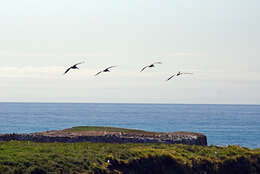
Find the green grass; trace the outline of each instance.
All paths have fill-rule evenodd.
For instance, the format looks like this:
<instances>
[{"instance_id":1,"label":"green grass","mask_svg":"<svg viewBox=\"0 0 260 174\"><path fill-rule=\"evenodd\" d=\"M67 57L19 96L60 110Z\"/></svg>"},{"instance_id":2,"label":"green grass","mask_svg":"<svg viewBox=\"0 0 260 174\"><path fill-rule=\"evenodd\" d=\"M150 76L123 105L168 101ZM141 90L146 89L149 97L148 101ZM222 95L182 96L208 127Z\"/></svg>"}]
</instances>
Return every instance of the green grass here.
<instances>
[{"instance_id":1,"label":"green grass","mask_svg":"<svg viewBox=\"0 0 260 174\"><path fill-rule=\"evenodd\" d=\"M74 127L64 130L67 131L72 132L89 131L99 131L116 132L133 133L147 134L152 133L154 132L149 132L141 130L131 129L120 128L110 127L103 127L87 126L80 126L78 127Z\"/></svg>"},{"instance_id":2,"label":"green grass","mask_svg":"<svg viewBox=\"0 0 260 174\"><path fill-rule=\"evenodd\" d=\"M226 173L260 173L260 149L252 150L238 146L218 147L212 146L206 147L200 146L178 145L154 144L120 144L98 143L91 143L87 142L81 143L37 143L29 142L13 141L11 142L0 142L0 173L77 173L153 173L157 173L166 174L170 173L187 174L191 173L198 174L207 172L208 174L215 173L225 174ZM110 163L106 162L110 159Z\"/></svg>"}]
</instances>

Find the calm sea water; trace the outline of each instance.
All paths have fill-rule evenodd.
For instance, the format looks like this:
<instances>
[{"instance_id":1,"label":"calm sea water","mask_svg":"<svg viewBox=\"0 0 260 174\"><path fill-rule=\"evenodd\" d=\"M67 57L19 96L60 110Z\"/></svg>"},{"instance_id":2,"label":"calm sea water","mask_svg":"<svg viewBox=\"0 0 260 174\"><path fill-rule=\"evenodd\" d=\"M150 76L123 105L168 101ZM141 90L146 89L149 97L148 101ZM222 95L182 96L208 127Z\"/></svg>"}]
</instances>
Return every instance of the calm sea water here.
<instances>
[{"instance_id":1,"label":"calm sea water","mask_svg":"<svg viewBox=\"0 0 260 174\"><path fill-rule=\"evenodd\" d=\"M85 104L43 103L0 103L0 133L28 133L35 132L68 128L75 126L108 126L140 129L150 131L172 132L173 131L186 131L199 132L205 134L208 138L208 144L219 145L224 146L230 144L236 144L252 148L260 147L260 105L198 105L176 104L99 104L89 103Z\"/></svg>"}]
</instances>

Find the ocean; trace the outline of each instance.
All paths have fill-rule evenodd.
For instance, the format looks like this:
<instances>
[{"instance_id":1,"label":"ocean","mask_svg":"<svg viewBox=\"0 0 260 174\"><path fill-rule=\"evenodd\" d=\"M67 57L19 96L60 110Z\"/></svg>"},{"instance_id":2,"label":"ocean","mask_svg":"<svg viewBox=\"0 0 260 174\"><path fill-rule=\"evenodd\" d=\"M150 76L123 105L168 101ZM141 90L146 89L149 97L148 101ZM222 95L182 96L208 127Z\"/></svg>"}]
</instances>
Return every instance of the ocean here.
<instances>
[{"instance_id":1,"label":"ocean","mask_svg":"<svg viewBox=\"0 0 260 174\"><path fill-rule=\"evenodd\" d=\"M62 129L78 126L107 126L127 128L140 129L148 131L170 132L177 131L187 131L203 133L207 136L209 145L227 146L229 144L235 144L251 148L260 148L260 105L218 105L196 104L116 104L94 103L0 103L0 133L28 133Z\"/></svg>"}]
</instances>

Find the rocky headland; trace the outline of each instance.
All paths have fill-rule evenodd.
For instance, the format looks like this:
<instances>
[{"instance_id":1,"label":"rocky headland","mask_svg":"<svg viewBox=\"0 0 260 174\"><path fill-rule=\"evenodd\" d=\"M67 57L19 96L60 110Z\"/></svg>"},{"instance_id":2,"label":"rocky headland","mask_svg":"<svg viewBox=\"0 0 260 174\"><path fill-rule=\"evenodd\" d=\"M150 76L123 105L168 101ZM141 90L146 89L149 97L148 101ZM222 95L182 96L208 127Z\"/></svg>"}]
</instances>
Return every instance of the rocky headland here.
<instances>
[{"instance_id":1,"label":"rocky headland","mask_svg":"<svg viewBox=\"0 0 260 174\"><path fill-rule=\"evenodd\" d=\"M64 142L68 143L79 142L91 142L114 143L158 143L173 144L177 144L198 145L207 146L207 138L204 134L189 132L172 132L168 133L156 132L150 132L139 130L127 129L107 127L74 127L69 129L59 130L26 134L15 134L17 133L10 134L0 134L0 141L10 141L14 140L19 141L47 142Z\"/></svg>"}]
</instances>

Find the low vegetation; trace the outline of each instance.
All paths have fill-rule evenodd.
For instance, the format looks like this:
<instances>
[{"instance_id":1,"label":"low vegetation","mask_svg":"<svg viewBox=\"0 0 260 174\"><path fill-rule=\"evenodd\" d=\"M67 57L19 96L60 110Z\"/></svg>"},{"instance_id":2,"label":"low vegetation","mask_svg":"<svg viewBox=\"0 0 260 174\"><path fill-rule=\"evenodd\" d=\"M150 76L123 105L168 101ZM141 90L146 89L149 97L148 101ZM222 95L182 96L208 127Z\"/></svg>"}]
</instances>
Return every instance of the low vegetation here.
<instances>
[{"instance_id":1,"label":"low vegetation","mask_svg":"<svg viewBox=\"0 0 260 174\"><path fill-rule=\"evenodd\" d=\"M113 132L121 132L125 133L140 134L156 134L153 132L149 132L141 130L133 129L118 128L114 127L105 127L89 126L81 126L77 127L73 127L68 129L65 129L65 131L70 132L74 132L91 131L96 131Z\"/></svg>"},{"instance_id":2,"label":"low vegetation","mask_svg":"<svg viewBox=\"0 0 260 174\"><path fill-rule=\"evenodd\" d=\"M49 173L94 173L101 174L105 173L112 174L120 173L133 174L137 173L184 174L205 174L228 174L232 173L241 174L255 174L260 173L260 149L251 150L243 147L235 146L221 147L211 146L207 147L203 146L176 145L156 144L120 144L98 143L39 143L16 141L9 142L0 142L0 174L13 173L17 174L24 173L40 174Z\"/></svg>"}]
</instances>

